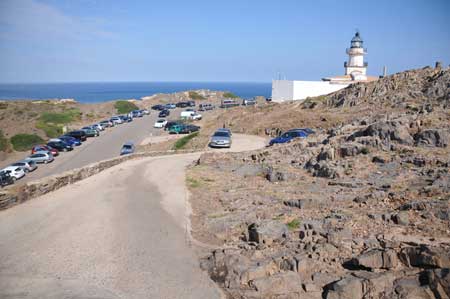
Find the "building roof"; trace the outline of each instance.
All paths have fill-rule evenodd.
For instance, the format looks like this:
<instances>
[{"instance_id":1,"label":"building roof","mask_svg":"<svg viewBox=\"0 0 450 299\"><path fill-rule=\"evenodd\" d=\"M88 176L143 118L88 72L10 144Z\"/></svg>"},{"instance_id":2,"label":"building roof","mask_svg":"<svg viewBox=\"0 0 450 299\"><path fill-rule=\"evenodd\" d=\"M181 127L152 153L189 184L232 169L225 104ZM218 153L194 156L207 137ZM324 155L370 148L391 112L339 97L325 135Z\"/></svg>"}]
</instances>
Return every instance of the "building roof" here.
<instances>
[{"instance_id":1,"label":"building roof","mask_svg":"<svg viewBox=\"0 0 450 299\"><path fill-rule=\"evenodd\" d=\"M338 75L340 76L327 77L322 79L323 81L340 82L368 82L378 80L378 77L372 76L366 76L366 79L364 80L353 80L352 76L350 75Z\"/></svg>"},{"instance_id":2,"label":"building roof","mask_svg":"<svg viewBox=\"0 0 450 299\"><path fill-rule=\"evenodd\" d=\"M351 42L363 42L363 41L360 35L359 31L358 31L354 34L356 35L352 38Z\"/></svg>"}]
</instances>

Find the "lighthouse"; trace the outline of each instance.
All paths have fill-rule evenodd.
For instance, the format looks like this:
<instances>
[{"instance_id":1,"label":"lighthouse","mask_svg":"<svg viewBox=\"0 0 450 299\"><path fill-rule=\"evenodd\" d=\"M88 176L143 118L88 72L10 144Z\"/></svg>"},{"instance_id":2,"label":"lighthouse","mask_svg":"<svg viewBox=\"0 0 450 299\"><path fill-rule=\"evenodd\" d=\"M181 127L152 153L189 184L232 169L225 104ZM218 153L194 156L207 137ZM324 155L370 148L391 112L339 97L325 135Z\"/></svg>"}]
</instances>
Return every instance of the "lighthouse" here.
<instances>
[{"instance_id":1,"label":"lighthouse","mask_svg":"<svg viewBox=\"0 0 450 299\"><path fill-rule=\"evenodd\" d=\"M350 75L353 80L367 80L366 73L368 63L364 61L364 57L367 53L367 49L363 48L363 40L361 37L359 32L357 31L352 39L350 48L346 48L346 52L349 56L348 61L344 62L345 71L345 75Z\"/></svg>"}]
</instances>

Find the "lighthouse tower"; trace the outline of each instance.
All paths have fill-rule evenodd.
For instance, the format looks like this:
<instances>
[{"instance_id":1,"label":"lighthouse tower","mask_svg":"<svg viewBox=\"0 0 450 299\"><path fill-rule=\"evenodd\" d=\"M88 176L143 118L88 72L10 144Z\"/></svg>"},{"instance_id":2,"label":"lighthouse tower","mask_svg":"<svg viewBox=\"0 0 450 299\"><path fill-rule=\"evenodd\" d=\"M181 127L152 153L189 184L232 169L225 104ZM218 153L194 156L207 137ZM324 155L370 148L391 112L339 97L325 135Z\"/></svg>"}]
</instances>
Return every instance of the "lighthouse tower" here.
<instances>
[{"instance_id":1,"label":"lighthouse tower","mask_svg":"<svg viewBox=\"0 0 450 299\"><path fill-rule=\"evenodd\" d=\"M367 62L364 62L364 55L367 54L367 49L363 49L363 41L361 37L359 32L357 31L351 41L351 47L346 49L346 53L350 56L349 57L348 61L344 62L345 71L345 75L350 75L353 80L367 80L366 71L368 64Z\"/></svg>"}]
</instances>

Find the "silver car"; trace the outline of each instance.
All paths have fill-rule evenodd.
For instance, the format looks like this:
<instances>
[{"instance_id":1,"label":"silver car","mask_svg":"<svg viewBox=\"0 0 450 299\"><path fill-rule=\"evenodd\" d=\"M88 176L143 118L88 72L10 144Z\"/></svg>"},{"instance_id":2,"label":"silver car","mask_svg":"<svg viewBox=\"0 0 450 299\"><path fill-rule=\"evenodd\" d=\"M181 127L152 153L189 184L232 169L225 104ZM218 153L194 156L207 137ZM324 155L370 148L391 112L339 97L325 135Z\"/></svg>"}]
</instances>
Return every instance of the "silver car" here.
<instances>
[{"instance_id":1,"label":"silver car","mask_svg":"<svg viewBox=\"0 0 450 299\"><path fill-rule=\"evenodd\" d=\"M22 168L26 173L33 171L38 168L37 167L36 162L31 160L24 160L11 164L11 166L14 166Z\"/></svg>"},{"instance_id":2,"label":"silver car","mask_svg":"<svg viewBox=\"0 0 450 299\"><path fill-rule=\"evenodd\" d=\"M215 147L230 148L232 143L231 136L229 132L221 130L219 130L215 132L211 138L209 145L209 146L214 148Z\"/></svg>"},{"instance_id":3,"label":"silver car","mask_svg":"<svg viewBox=\"0 0 450 299\"><path fill-rule=\"evenodd\" d=\"M27 160L33 161L37 163L42 163L46 164L52 162L54 159L53 155L49 152L40 151L28 157Z\"/></svg>"}]
</instances>

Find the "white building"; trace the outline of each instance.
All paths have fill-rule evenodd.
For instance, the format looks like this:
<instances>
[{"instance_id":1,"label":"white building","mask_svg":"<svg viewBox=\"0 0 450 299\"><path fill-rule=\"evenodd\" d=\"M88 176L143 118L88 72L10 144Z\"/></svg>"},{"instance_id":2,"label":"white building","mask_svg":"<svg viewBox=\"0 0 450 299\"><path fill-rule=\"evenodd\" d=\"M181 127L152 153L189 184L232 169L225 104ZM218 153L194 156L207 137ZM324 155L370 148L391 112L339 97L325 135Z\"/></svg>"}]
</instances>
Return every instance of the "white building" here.
<instances>
[{"instance_id":1,"label":"white building","mask_svg":"<svg viewBox=\"0 0 450 299\"><path fill-rule=\"evenodd\" d=\"M273 80L272 85L272 100L275 102L279 102L297 100L303 100L309 97L313 97L328 94L347 87L349 84L362 81L369 81L376 80L376 77L366 76L368 63L364 61L364 57L367 53L367 50L363 46L363 41L358 31L355 35L351 41L351 47L345 50L348 55L348 61L344 62L345 75L332 77L323 78L322 81L301 81L279 80Z\"/></svg>"}]
</instances>

